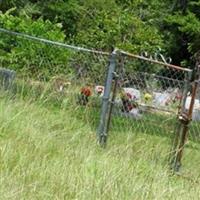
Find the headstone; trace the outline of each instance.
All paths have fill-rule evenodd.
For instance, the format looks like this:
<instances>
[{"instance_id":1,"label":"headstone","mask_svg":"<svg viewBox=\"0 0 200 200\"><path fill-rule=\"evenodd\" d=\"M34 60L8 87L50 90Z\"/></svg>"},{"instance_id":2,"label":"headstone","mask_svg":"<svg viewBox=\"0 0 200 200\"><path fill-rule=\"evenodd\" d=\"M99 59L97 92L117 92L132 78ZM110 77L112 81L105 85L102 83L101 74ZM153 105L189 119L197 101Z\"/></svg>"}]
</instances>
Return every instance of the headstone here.
<instances>
[{"instance_id":1,"label":"headstone","mask_svg":"<svg viewBox=\"0 0 200 200\"><path fill-rule=\"evenodd\" d=\"M189 96L186 98L185 109L189 110L190 105L191 101L191 96ZM200 102L197 98L196 100L195 98L194 105L193 109L195 110L196 109L200 109Z\"/></svg>"},{"instance_id":2,"label":"headstone","mask_svg":"<svg viewBox=\"0 0 200 200\"><path fill-rule=\"evenodd\" d=\"M15 71L3 68L0 68L0 80L1 88L5 89L5 90L9 89L12 84L13 84L16 74L16 72Z\"/></svg>"},{"instance_id":3,"label":"headstone","mask_svg":"<svg viewBox=\"0 0 200 200\"><path fill-rule=\"evenodd\" d=\"M157 106L161 106L162 107L167 106L168 102L170 101L171 97L169 93L165 93L155 92L153 94L154 97L153 104Z\"/></svg>"},{"instance_id":4,"label":"headstone","mask_svg":"<svg viewBox=\"0 0 200 200\"><path fill-rule=\"evenodd\" d=\"M141 95L139 90L132 88L123 88L124 92L130 94L131 96L131 100L136 100L140 101L141 99Z\"/></svg>"},{"instance_id":5,"label":"headstone","mask_svg":"<svg viewBox=\"0 0 200 200\"><path fill-rule=\"evenodd\" d=\"M192 118L193 121L200 121L200 103L199 99L195 99L194 104ZM191 96L189 96L186 98L185 109L188 110L189 110L190 105L191 101Z\"/></svg>"},{"instance_id":6,"label":"headstone","mask_svg":"<svg viewBox=\"0 0 200 200\"><path fill-rule=\"evenodd\" d=\"M194 111L193 109L192 120L195 121L200 121L200 110L199 109L195 109Z\"/></svg>"}]
</instances>

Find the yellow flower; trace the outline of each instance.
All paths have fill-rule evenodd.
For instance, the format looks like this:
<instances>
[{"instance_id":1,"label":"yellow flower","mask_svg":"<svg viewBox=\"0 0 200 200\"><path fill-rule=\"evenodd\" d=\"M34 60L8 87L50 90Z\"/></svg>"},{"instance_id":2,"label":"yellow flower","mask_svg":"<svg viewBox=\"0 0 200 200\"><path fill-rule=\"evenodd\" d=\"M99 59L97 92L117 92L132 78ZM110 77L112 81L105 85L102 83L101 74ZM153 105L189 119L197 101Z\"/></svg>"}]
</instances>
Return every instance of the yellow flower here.
<instances>
[{"instance_id":1,"label":"yellow flower","mask_svg":"<svg viewBox=\"0 0 200 200\"><path fill-rule=\"evenodd\" d=\"M148 93L145 93L144 97L145 99L145 101L151 101L152 99L152 95Z\"/></svg>"}]
</instances>

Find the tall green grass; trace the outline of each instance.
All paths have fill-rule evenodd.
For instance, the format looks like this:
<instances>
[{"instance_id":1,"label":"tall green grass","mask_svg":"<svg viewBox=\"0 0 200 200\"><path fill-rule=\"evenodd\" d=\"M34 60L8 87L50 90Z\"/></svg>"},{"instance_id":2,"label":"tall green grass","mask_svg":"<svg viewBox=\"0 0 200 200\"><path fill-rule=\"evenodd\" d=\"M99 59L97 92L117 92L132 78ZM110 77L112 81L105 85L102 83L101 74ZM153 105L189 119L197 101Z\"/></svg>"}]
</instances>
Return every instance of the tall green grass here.
<instances>
[{"instance_id":1,"label":"tall green grass","mask_svg":"<svg viewBox=\"0 0 200 200\"><path fill-rule=\"evenodd\" d=\"M158 134L150 134L149 127L147 123L144 129L138 129L135 133L133 125L132 128L120 129L121 124L117 127L118 117L114 118L113 128L111 130L107 147L103 149L98 146L96 142L96 127L98 123L98 111L91 107L87 109L79 106L75 106L71 99L61 99L55 103L56 100L50 95L39 95L36 99L21 93L16 96L2 95L0 101L0 199L22 199L26 200L33 199L49 200L62 199L71 200L69 199L92 200L97 199L114 200L118 199L127 200L134 199L138 200L147 199L200 199L200 186L197 182L199 179L200 172L198 143L190 142L185 153L184 166L191 179L184 178L180 176L172 176L169 171L167 159L170 147L169 137Z\"/></svg>"}]
</instances>

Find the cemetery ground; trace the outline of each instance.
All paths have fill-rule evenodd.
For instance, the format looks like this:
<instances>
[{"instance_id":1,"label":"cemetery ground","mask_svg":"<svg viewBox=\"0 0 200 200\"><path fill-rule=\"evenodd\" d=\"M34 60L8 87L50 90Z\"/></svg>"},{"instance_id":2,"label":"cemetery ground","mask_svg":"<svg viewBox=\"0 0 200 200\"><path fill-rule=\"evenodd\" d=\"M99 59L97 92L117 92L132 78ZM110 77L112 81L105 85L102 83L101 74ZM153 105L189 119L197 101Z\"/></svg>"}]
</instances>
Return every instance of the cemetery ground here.
<instances>
[{"instance_id":1,"label":"cemetery ground","mask_svg":"<svg viewBox=\"0 0 200 200\"><path fill-rule=\"evenodd\" d=\"M136 199L140 200L145 199L199 199L200 195L199 160L197 159L199 155L199 145L194 141L190 140L187 145L184 152L186 154L183 158L184 167L183 165L184 176L172 175L170 171L167 159L171 145L171 129L168 129L167 124L173 121L167 116L164 121L162 116L155 114L146 117L157 119L157 124L147 124L139 125L140 121L131 122L123 119L117 116L114 117L112 128L109 133L108 144L105 149L97 145L96 140L96 129L98 122L99 110L93 106L83 107L79 106L75 107L70 99L61 99L57 96L40 94L37 98L33 98L35 91L24 91L14 96L2 93L0 99L0 178L0 199L78 199L85 200L102 199L109 200L121 199L125 200ZM160 134L161 120L166 122L166 135ZM157 132L154 131L157 125Z\"/></svg>"}]
</instances>

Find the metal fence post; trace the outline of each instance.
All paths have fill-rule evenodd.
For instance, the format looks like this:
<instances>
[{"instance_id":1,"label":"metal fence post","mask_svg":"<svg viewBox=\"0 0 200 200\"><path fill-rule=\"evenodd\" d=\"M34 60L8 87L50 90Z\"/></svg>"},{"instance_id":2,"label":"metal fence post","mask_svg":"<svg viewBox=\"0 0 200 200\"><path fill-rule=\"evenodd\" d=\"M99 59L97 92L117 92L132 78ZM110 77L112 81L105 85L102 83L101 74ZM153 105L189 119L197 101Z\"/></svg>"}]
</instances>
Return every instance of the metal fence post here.
<instances>
[{"instance_id":1,"label":"metal fence post","mask_svg":"<svg viewBox=\"0 0 200 200\"><path fill-rule=\"evenodd\" d=\"M114 76L113 79L114 77L114 82L112 94L110 102L110 105L108 111L108 118L106 126L106 132L108 132L110 125L112 112L114 105L116 97L117 91L118 81L118 77L117 73L114 72Z\"/></svg>"},{"instance_id":2,"label":"metal fence post","mask_svg":"<svg viewBox=\"0 0 200 200\"><path fill-rule=\"evenodd\" d=\"M170 166L173 171L178 171L179 167L179 164L177 162L177 158L176 160L178 149L179 144L180 140L180 137L182 129L182 122L180 120L180 115L181 117L186 110L185 107L188 91L189 93L191 79L192 75L192 70L190 73L189 71L186 75L184 84L183 95L179 112L177 118L177 122L174 133L175 133L174 135L172 147L170 158Z\"/></svg>"},{"instance_id":3,"label":"metal fence post","mask_svg":"<svg viewBox=\"0 0 200 200\"><path fill-rule=\"evenodd\" d=\"M112 86L112 82L116 66L117 52L118 51L114 50L111 55L109 65L109 67L106 80L104 93L103 96L103 100L101 110L100 120L99 127L97 133L98 137L98 141L100 145L105 146L107 138L108 127L109 119L109 113L110 97Z\"/></svg>"},{"instance_id":4,"label":"metal fence post","mask_svg":"<svg viewBox=\"0 0 200 200\"><path fill-rule=\"evenodd\" d=\"M172 168L174 172L178 172L180 170L182 157L183 156L183 152L188 135L189 127L189 125L192 119L192 115L197 91L199 75L199 70L198 68L198 73L193 84L192 85L192 89L191 100L188 111L186 111L185 105L187 96L188 95L184 96L182 104L181 112L179 118L179 126L175 140L174 147L174 154L172 162ZM191 80L192 74L190 71L189 76L189 80ZM188 87L187 86L189 92L189 85ZM191 82L188 83L191 84Z\"/></svg>"}]
</instances>

